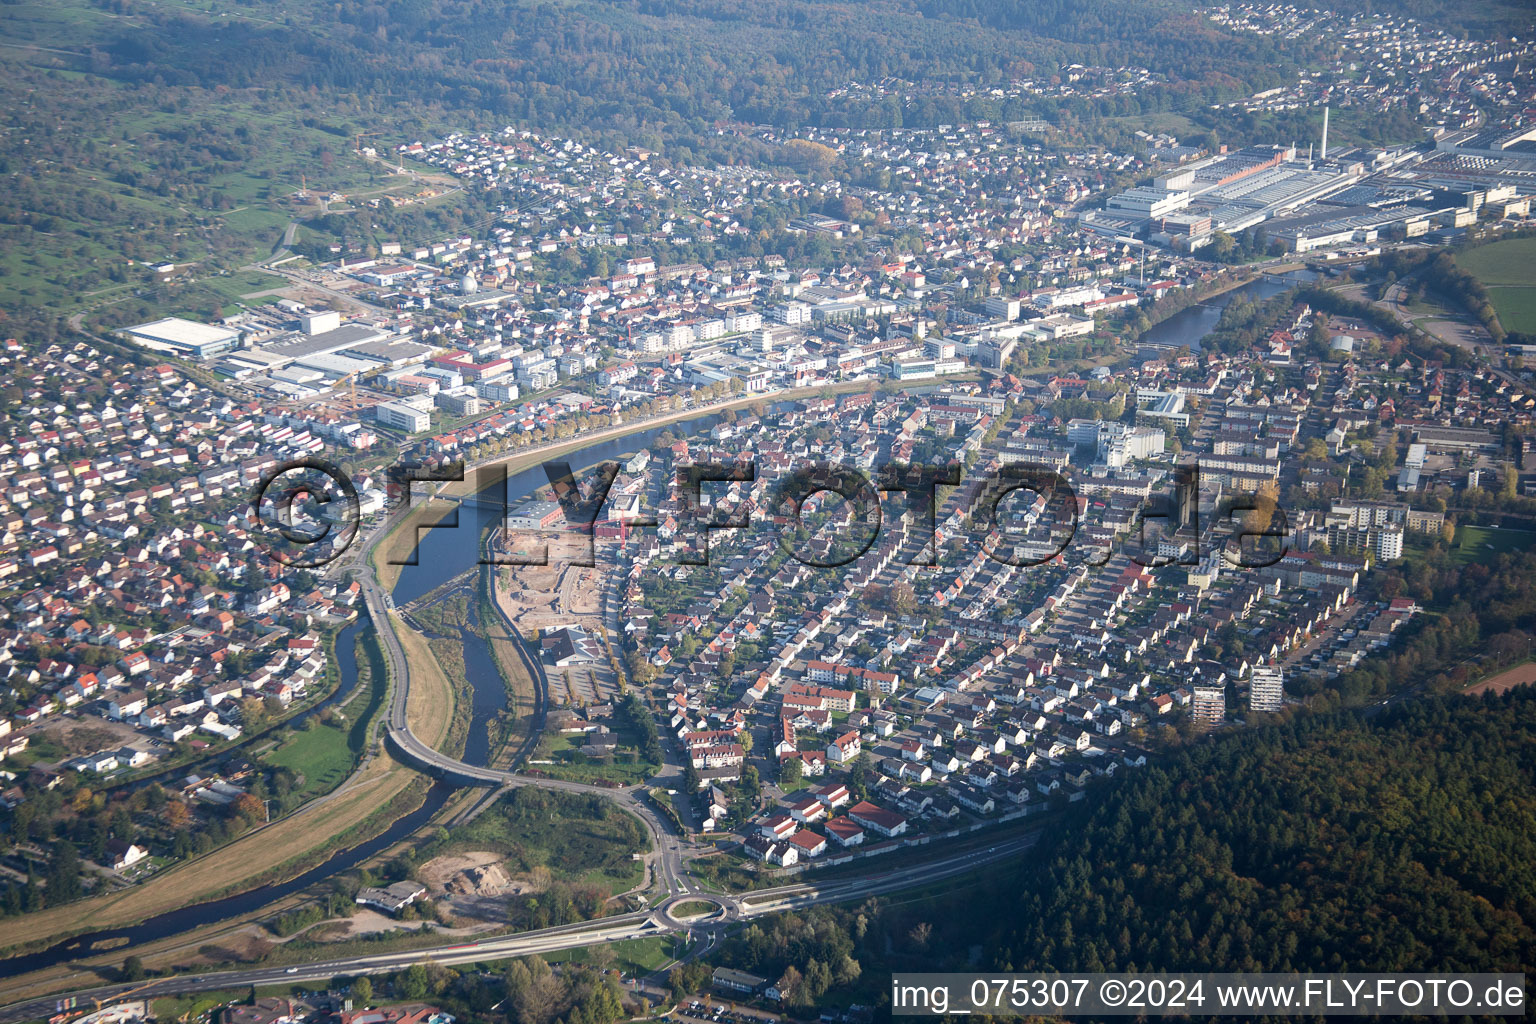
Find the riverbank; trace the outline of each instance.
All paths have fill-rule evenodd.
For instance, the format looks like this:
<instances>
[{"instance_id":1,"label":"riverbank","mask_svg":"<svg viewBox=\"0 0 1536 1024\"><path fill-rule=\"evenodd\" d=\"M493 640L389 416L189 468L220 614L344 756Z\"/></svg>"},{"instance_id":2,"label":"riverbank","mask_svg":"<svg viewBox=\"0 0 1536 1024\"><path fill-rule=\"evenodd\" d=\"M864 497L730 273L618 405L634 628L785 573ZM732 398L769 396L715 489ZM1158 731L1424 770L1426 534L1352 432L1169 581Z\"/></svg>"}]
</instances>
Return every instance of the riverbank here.
<instances>
[{"instance_id":1,"label":"riverbank","mask_svg":"<svg viewBox=\"0 0 1536 1024\"><path fill-rule=\"evenodd\" d=\"M280 743L289 739L291 730L303 720L324 710L351 701L355 694L346 687L338 668L340 661L335 644L344 637L349 643L359 620L355 618L348 622L326 626L321 634L326 656L326 674L324 684L316 687L300 701L296 701L258 730L244 733L234 741L215 745L195 754L185 754L156 761L143 769L113 775L99 787L104 792L182 777L203 764L224 758L237 751L250 753L275 741Z\"/></svg>"},{"instance_id":2,"label":"riverbank","mask_svg":"<svg viewBox=\"0 0 1536 1024\"><path fill-rule=\"evenodd\" d=\"M524 449L467 466L464 480L440 484L436 494L446 498L464 498L476 492L477 471L504 465L509 477L550 460L591 445L654 429L660 429L684 420L715 415L731 410L738 410L759 403L767 405L816 397L823 394L841 394L868 391L882 383L876 380L855 380L813 387L789 389L766 393L743 395L702 406L693 407L644 420L628 422L534 449ZM950 383L973 382L978 379L974 373L916 382L918 387Z\"/></svg>"},{"instance_id":3,"label":"riverbank","mask_svg":"<svg viewBox=\"0 0 1536 1024\"><path fill-rule=\"evenodd\" d=\"M324 882L317 879L299 888L248 909L162 937L132 942L133 951L151 971L185 971L239 962L244 952L270 938L263 923L312 901L314 887ZM126 938L97 943L90 950L74 954L67 962L8 977L3 985L7 1000L16 1001L91 987L115 976L130 943ZM484 795L484 791L467 789L437 801L430 815L397 839L361 858L347 870L379 867L420 841L419 837L453 821ZM423 801L416 800L397 817L390 813L405 803L403 798L379 813L391 815L387 823L370 819L353 831L356 841L343 849L370 844L373 837L389 831L399 820L421 812ZM419 784L428 781L404 765L397 766L400 775ZM427 789L427 802L432 802L431 790Z\"/></svg>"},{"instance_id":4,"label":"riverbank","mask_svg":"<svg viewBox=\"0 0 1536 1024\"><path fill-rule=\"evenodd\" d=\"M496 566L481 567L477 593L479 608L478 628L507 690L507 710L492 740L489 762L492 767L511 768L525 755L535 736L534 721L538 703L538 688L517 648L517 643L501 609L497 606L495 592L499 570Z\"/></svg>"},{"instance_id":5,"label":"riverbank","mask_svg":"<svg viewBox=\"0 0 1536 1024\"><path fill-rule=\"evenodd\" d=\"M406 708L407 720L412 732L431 747L451 753L445 746L455 731L456 709L459 702L457 689L450 681L446 672L424 639L397 616L392 616L394 630L403 650L412 675Z\"/></svg>"},{"instance_id":6,"label":"riverbank","mask_svg":"<svg viewBox=\"0 0 1536 1024\"><path fill-rule=\"evenodd\" d=\"M382 589L387 593L392 593L409 559L413 557L421 531L435 526L447 516L458 514L460 510L456 502L429 498L416 503L388 529L387 533L377 542L369 555L369 564Z\"/></svg>"},{"instance_id":7,"label":"riverbank","mask_svg":"<svg viewBox=\"0 0 1536 1024\"><path fill-rule=\"evenodd\" d=\"M387 815L390 822L412 809L407 806L390 815L389 811L420 776L387 755L374 756L337 790L305 805L290 816L252 830L215 851L174 866L136 886L32 914L0 919L0 951L9 955L51 945L73 935L135 924L194 904L297 875L346 843L344 838L366 828L372 818Z\"/></svg>"},{"instance_id":8,"label":"riverbank","mask_svg":"<svg viewBox=\"0 0 1536 1024\"><path fill-rule=\"evenodd\" d=\"M1253 282L1263 275L1253 273L1229 276L1224 273L1213 280L1183 292L1176 291L1153 305L1146 313L1150 327L1135 339L1136 344L1157 327L1183 312L1202 303Z\"/></svg>"},{"instance_id":9,"label":"riverbank","mask_svg":"<svg viewBox=\"0 0 1536 1024\"><path fill-rule=\"evenodd\" d=\"M313 788L313 797L294 809L198 857L174 865L139 884L30 915L0 920L0 949L7 955L48 947L77 934L99 932L134 925L181 908L287 880L324 861L339 850L362 843L420 805L420 798L402 800L413 780L406 768L381 753L375 730L390 685L381 660L367 638L347 629L341 635L356 646L347 659L353 678L341 703L312 704L307 715L324 706L353 709L352 722L334 726L315 723L310 730L292 732L281 745L252 756L279 759L290 743L296 747L331 738L346 753L342 777L306 778L302 785ZM301 774L316 770L312 764L289 765Z\"/></svg>"},{"instance_id":10,"label":"riverbank","mask_svg":"<svg viewBox=\"0 0 1536 1024\"><path fill-rule=\"evenodd\" d=\"M275 879L294 879L340 850L362 846L424 805L428 779L382 753L374 740L363 765L337 789L279 820L252 830L221 849L170 868L139 886L35 914L0 920L0 947L12 951L48 949L73 935L109 933L169 916L181 930L133 938L134 949L179 941L206 928L219 930L236 917L254 913L246 909L223 911L228 917L197 917L197 906L229 894L250 892ZM729 409L812 396L867 391L875 382L855 381L824 388L799 389L768 396L742 396L639 423L627 424L498 460L519 471L546 459L684 421L700 421ZM425 641L402 628L403 643L421 642L408 656L412 669L423 680L435 665L442 684L422 689L438 698L417 698L412 685L412 725L423 738L450 748L457 702L443 699L452 689L435 658L426 657ZM417 525L429 525L453 510L449 503L424 504L391 525L369 553L378 568L390 543L414 549ZM110 965L122 941L115 935L102 935L103 941L118 945L64 950L59 956ZM390 834L391 846L407 840L410 833ZM428 821L423 818L408 825L415 832ZM57 970L66 974L74 968L60 964ZM444 801L437 796L432 817ZM18 961L10 970L29 970ZM349 860L335 871L353 866Z\"/></svg>"},{"instance_id":11,"label":"riverbank","mask_svg":"<svg viewBox=\"0 0 1536 1024\"><path fill-rule=\"evenodd\" d=\"M169 868L140 885L33 914L0 920L0 951L10 955L48 949L77 935L93 935L133 927L193 906L297 877L337 852L367 843L422 805L431 780L382 752L382 743L374 739L362 766L336 789L272 823L257 827L217 850ZM469 728L468 701L457 701L445 673L420 636L407 628L398 628L414 676L408 712L415 732L438 749L453 753L461 747ZM424 502L391 526L369 553L374 571L392 587L403 567L387 565L392 554L401 562L416 546L417 526L429 526L456 510L452 502ZM745 406L761 399L748 397L601 432L604 438L645 431L662 424L707 415L726 406ZM107 938L99 949L85 947L66 953L72 960L113 967L123 941ZM553 452L566 453L597 442L598 436L590 435L504 461L533 465ZM176 947L184 937L207 930L223 932L234 915L152 942ZM78 971L73 965L47 969L63 987ZM448 802L453 813L476 798L472 791ZM266 909L241 913L243 919L261 918ZM392 847L411 839L404 834L391 842Z\"/></svg>"}]
</instances>

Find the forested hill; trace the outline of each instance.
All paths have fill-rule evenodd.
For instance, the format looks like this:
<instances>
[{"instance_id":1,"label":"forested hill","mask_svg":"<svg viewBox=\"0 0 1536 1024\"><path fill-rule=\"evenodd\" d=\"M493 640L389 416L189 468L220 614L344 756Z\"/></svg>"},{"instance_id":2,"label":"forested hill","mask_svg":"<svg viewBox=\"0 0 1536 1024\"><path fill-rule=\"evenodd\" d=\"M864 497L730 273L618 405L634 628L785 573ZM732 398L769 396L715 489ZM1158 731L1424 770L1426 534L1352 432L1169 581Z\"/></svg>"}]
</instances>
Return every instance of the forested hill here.
<instances>
[{"instance_id":1,"label":"forested hill","mask_svg":"<svg viewBox=\"0 0 1536 1024\"><path fill-rule=\"evenodd\" d=\"M206 14L184 5L127 0L64 0L88 12L68 17L69 38L25 40L81 57L74 69L133 83L233 89L278 89L354 96L373 112L435 110L476 125L487 116L534 126L645 133L734 121L794 128L809 125L882 128L1044 116L1054 121L1203 108L1295 81L1297 68L1332 58L1308 38L1285 39L1219 30L1187 0L489 0L211 0ZM1518 3L1488 1L1474 14L1447 0L1402 0L1392 8L1477 31L1522 27L1529 23ZM1370 9L1373 0L1318 0L1318 5L1354 14ZM1077 89L1057 90L1073 78L1066 65L1088 65L1090 79ZM1022 94L991 90L1028 81ZM1152 76L1127 89L1137 68Z\"/></svg>"},{"instance_id":2,"label":"forested hill","mask_svg":"<svg viewBox=\"0 0 1536 1024\"><path fill-rule=\"evenodd\" d=\"M931 127L938 123L1073 114L1079 117L1197 108L1291 81L1307 43L1220 32L1185 4L1166 0L775 0L575 0L559 3L514 0L252 1L237 6L238 16L209 19L170 6L150 7L133 0L99 0L140 18L139 27L92 41L84 69L122 79L204 87L339 90L367 97L377 109L412 105L543 126L642 132L736 121L781 126ZM1050 95L1066 64L1147 68L1158 77L1158 87L1107 91L1103 96ZM923 84L908 103L895 90L846 90L850 83L874 84L887 76ZM1034 81L1040 90L1022 97L991 96L986 89L1015 80Z\"/></svg>"},{"instance_id":3,"label":"forested hill","mask_svg":"<svg viewBox=\"0 0 1536 1024\"><path fill-rule=\"evenodd\" d=\"M1445 698L1410 702L1371 718L1342 715L1316 716L1199 745L1118 785L1063 828L1055 850L1019 871L1013 912L985 948L996 951L994 968L1018 970L1531 971L1536 955L1536 689L1524 688L1497 699Z\"/></svg>"}]
</instances>

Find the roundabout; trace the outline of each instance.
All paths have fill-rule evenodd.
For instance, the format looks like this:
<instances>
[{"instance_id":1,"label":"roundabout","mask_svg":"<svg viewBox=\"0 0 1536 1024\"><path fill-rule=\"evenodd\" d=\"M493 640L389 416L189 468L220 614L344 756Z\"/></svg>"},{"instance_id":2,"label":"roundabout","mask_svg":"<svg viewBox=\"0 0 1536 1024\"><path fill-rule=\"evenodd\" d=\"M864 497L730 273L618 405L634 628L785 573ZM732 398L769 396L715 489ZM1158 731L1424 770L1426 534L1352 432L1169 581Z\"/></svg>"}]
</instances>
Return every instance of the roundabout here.
<instances>
[{"instance_id":1,"label":"roundabout","mask_svg":"<svg viewBox=\"0 0 1536 1024\"><path fill-rule=\"evenodd\" d=\"M727 918L734 907L734 901L700 894L687 894L673 897L665 901L657 908L668 923L687 925Z\"/></svg>"}]
</instances>

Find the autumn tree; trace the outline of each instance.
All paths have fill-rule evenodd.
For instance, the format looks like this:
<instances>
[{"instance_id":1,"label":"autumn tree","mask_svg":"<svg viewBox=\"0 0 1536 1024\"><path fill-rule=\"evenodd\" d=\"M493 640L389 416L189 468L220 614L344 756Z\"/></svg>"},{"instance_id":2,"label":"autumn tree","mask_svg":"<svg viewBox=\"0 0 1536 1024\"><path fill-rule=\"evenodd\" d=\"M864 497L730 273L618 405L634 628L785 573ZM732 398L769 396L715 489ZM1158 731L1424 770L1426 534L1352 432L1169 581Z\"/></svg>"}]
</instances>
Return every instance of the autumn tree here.
<instances>
[{"instance_id":1,"label":"autumn tree","mask_svg":"<svg viewBox=\"0 0 1536 1024\"><path fill-rule=\"evenodd\" d=\"M166 803L162 813L162 819L167 828L173 831L179 831L185 829L191 824L193 817L187 805L178 800L171 800Z\"/></svg>"},{"instance_id":2,"label":"autumn tree","mask_svg":"<svg viewBox=\"0 0 1536 1024\"><path fill-rule=\"evenodd\" d=\"M549 966L542 958L531 956L513 962L506 970L504 978L511 1015L518 1024L547 1024L558 1012L563 993L561 983L554 976Z\"/></svg>"},{"instance_id":3,"label":"autumn tree","mask_svg":"<svg viewBox=\"0 0 1536 1024\"><path fill-rule=\"evenodd\" d=\"M252 823L265 817L265 805L262 800L249 793L244 793L231 804L231 811L234 816L247 822Z\"/></svg>"},{"instance_id":4,"label":"autumn tree","mask_svg":"<svg viewBox=\"0 0 1536 1024\"><path fill-rule=\"evenodd\" d=\"M809 1005L809 1000L804 991L803 977L798 969L791 965L786 967L776 986L783 999L791 1005Z\"/></svg>"}]
</instances>

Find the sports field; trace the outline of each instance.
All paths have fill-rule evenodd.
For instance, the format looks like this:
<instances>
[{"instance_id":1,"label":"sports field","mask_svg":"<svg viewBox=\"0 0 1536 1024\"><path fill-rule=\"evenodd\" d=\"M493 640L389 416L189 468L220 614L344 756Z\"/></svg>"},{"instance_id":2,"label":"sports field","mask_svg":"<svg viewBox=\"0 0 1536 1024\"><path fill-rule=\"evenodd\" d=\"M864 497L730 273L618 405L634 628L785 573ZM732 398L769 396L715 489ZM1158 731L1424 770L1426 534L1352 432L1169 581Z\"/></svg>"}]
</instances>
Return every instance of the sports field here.
<instances>
[{"instance_id":1,"label":"sports field","mask_svg":"<svg viewBox=\"0 0 1536 1024\"><path fill-rule=\"evenodd\" d=\"M1498 529L1476 526L1462 526L1457 528L1451 558L1462 563L1477 561L1490 562L1500 554L1527 549L1536 543L1536 535L1528 531Z\"/></svg>"},{"instance_id":2,"label":"sports field","mask_svg":"<svg viewBox=\"0 0 1536 1024\"><path fill-rule=\"evenodd\" d=\"M1536 238L1520 238L1495 243L1473 249L1456 257L1457 264L1476 277L1486 287L1500 322L1506 331L1529 332L1536 333Z\"/></svg>"},{"instance_id":3,"label":"sports field","mask_svg":"<svg viewBox=\"0 0 1536 1024\"><path fill-rule=\"evenodd\" d=\"M1502 693L1516 686L1536 684L1536 662L1528 662L1506 670L1468 688L1467 694L1476 695L1490 690L1495 693Z\"/></svg>"},{"instance_id":4,"label":"sports field","mask_svg":"<svg viewBox=\"0 0 1536 1024\"><path fill-rule=\"evenodd\" d=\"M1536 334L1536 287L1490 287L1487 292L1502 325L1506 331Z\"/></svg>"}]
</instances>

